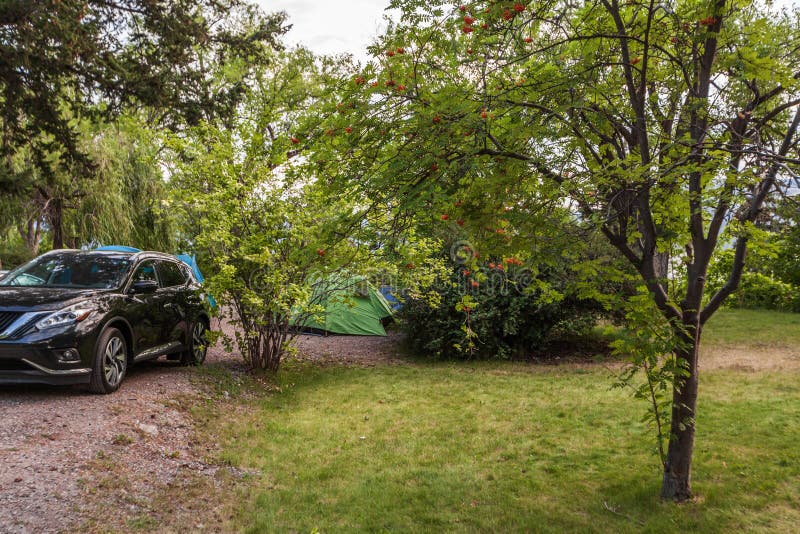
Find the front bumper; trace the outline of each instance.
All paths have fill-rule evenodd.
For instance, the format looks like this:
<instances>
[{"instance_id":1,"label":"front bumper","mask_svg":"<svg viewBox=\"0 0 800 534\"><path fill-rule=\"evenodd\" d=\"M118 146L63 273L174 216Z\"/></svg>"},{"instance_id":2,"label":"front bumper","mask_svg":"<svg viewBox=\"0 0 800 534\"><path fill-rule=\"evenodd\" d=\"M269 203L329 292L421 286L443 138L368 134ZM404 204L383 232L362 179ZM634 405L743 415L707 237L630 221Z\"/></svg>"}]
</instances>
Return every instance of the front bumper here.
<instances>
[{"instance_id":1,"label":"front bumper","mask_svg":"<svg viewBox=\"0 0 800 534\"><path fill-rule=\"evenodd\" d=\"M55 351L44 347L39 347L30 345L8 344L2 343L0 347L0 384L38 384L60 385L83 384L89 383L91 368L87 367L80 361L72 363L64 363L58 362Z\"/></svg>"},{"instance_id":2,"label":"front bumper","mask_svg":"<svg viewBox=\"0 0 800 534\"><path fill-rule=\"evenodd\" d=\"M60 385L89 384L92 368L92 357L97 337L98 323L88 322L72 326L62 330L44 331L29 330L21 336L14 339L0 339L0 384L37 384ZM76 349L80 357L77 361L62 361L58 356L68 349Z\"/></svg>"}]
</instances>

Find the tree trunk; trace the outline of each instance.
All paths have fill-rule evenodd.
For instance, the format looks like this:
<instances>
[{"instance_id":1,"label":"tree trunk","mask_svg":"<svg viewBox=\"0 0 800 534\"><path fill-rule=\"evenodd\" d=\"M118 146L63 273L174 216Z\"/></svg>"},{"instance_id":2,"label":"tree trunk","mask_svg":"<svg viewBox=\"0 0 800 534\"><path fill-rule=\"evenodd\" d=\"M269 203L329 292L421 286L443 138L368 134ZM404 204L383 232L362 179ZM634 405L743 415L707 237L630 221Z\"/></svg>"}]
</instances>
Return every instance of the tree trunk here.
<instances>
[{"instance_id":1,"label":"tree trunk","mask_svg":"<svg viewBox=\"0 0 800 534\"><path fill-rule=\"evenodd\" d=\"M63 205L61 199L54 199L51 204L48 211L48 221L53 237L53 249L62 249L64 244L63 235Z\"/></svg>"},{"instance_id":2,"label":"tree trunk","mask_svg":"<svg viewBox=\"0 0 800 534\"><path fill-rule=\"evenodd\" d=\"M282 357L285 351L285 344L288 332L288 322L284 325L280 325L270 324L262 327L258 327L258 331L252 337L248 338L246 352L251 370L262 370L272 372L278 372Z\"/></svg>"},{"instance_id":3,"label":"tree trunk","mask_svg":"<svg viewBox=\"0 0 800 534\"><path fill-rule=\"evenodd\" d=\"M689 375L682 380L676 382L673 387L673 400L670 439L665 463L661 493L661 498L682 502L691 498L691 466L695 434L695 422L698 387L698 359L701 329L698 314L694 311L689 317L685 316L682 326L684 330L679 335L683 345L676 351L676 357L685 360Z\"/></svg>"},{"instance_id":4,"label":"tree trunk","mask_svg":"<svg viewBox=\"0 0 800 534\"><path fill-rule=\"evenodd\" d=\"M38 255L38 252L41 241L41 223L38 216L35 216L28 219L24 225L18 225L18 232L28 250L34 255Z\"/></svg>"}]
</instances>

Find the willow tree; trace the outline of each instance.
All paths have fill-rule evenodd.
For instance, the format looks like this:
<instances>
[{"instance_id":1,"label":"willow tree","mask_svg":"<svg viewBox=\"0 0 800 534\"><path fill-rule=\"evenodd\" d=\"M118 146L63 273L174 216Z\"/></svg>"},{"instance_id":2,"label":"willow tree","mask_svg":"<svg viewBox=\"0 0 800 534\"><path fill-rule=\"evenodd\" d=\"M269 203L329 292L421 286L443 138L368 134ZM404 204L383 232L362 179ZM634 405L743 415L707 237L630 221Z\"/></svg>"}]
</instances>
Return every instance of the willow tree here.
<instances>
[{"instance_id":1,"label":"willow tree","mask_svg":"<svg viewBox=\"0 0 800 534\"><path fill-rule=\"evenodd\" d=\"M318 151L341 186L412 204L424 197L453 198L475 190L474 183L491 182L481 189L512 200L518 190L538 190L538 199L554 199L571 207L577 219L600 232L637 274L651 302L672 334L664 369L670 369L671 413L663 456L662 497L681 501L691 498L690 474L698 404L698 356L703 326L738 286L745 263L750 232L760 219L765 201L782 190L800 166L797 129L800 122L800 25L796 14L780 13L756 2L721 0L640 1L601 0L581 2L550 0L535 2L479 1L457 6L437 0L395 0L391 4L402 16L372 48L375 61L343 85L319 135L330 149ZM736 249L724 286L712 295L705 293L708 264L726 242ZM473 206L497 201L489 195L470 199ZM503 227L504 233L513 237L515 228Z\"/></svg>"},{"instance_id":2,"label":"willow tree","mask_svg":"<svg viewBox=\"0 0 800 534\"><path fill-rule=\"evenodd\" d=\"M240 103L251 68L265 63L286 29L284 13L268 15L246 0L179 0L167 2L144 0L46 0L40 1L6 0L0 6L0 192L26 200L48 196L54 182L79 181L88 187L43 199L55 249L63 245L60 228L76 196L85 197L100 188L100 182L93 183L98 166L82 139L85 121L96 125L112 122L123 113L145 108L150 126L178 129L207 120L226 120ZM26 163L20 171L14 164L24 152Z\"/></svg>"}]
</instances>

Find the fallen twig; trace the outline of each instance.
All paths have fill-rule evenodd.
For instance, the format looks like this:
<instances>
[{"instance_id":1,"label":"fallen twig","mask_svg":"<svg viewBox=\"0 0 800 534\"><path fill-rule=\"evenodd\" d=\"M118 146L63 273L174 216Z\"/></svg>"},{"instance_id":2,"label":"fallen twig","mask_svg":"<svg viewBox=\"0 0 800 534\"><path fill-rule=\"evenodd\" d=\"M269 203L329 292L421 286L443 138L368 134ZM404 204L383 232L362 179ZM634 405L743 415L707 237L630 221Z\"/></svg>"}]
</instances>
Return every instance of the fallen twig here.
<instances>
[{"instance_id":1,"label":"fallen twig","mask_svg":"<svg viewBox=\"0 0 800 534\"><path fill-rule=\"evenodd\" d=\"M607 501L603 501L603 508L611 513L621 517L627 519L640 525L640 526L644 526L645 522L637 519L629 515L622 513L608 505Z\"/></svg>"}]
</instances>

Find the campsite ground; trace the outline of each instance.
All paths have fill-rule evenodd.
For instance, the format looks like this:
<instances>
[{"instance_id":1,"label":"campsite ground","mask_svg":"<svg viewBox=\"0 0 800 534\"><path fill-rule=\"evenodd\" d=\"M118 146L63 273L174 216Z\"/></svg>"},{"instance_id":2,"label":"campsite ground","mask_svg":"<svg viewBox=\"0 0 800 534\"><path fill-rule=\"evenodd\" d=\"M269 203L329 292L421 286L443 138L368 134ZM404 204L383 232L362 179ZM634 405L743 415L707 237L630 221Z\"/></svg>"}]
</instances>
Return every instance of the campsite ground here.
<instances>
[{"instance_id":1,"label":"campsite ground","mask_svg":"<svg viewBox=\"0 0 800 534\"><path fill-rule=\"evenodd\" d=\"M206 366L196 371L157 362L134 371L118 395L97 398L72 389L5 389L0 392L0 523L3 531L186 531L471 530L671 531L679 529L788 531L800 521L800 451L797 447L800 410L800 315L724 310L706 330L694 481L698 499L678 507L657 502L658 462L641 417L646 407L621 390L609 389L614 363L579 362L557 365L514 363L437 363L403 356L395 338L303 337L298 358L287 364L277 380L257 380L245 375L236 357L212 349Z\"/></svg>"}]
</instances>

